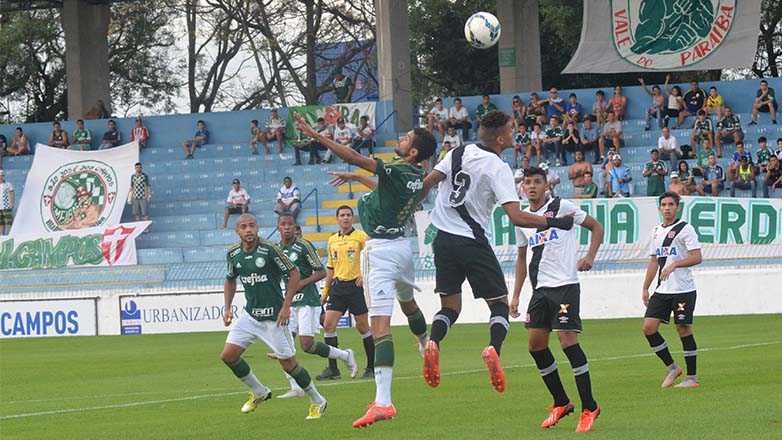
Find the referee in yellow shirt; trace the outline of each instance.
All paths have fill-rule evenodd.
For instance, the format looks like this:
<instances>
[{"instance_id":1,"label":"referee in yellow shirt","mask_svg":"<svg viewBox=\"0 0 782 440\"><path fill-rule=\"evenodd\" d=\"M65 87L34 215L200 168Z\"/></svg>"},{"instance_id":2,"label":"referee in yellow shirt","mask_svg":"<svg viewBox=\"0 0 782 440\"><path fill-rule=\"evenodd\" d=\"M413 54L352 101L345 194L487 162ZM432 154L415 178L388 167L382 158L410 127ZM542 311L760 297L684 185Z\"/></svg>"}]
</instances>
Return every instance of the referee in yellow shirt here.
<instances>
[{"instance_id":1,"label":"referee in yellow shirt","mask_svg":"<svg viewBox=\"0 0 782 440\"><path fill-rule=\"evenodd\" d=\"M338 348L337 323L346 311L354 316L356 327L362 337L367 359L367 366L362 378L369 379L374 377L374 343L368 320L368 310L363 290L360 255L368 238L367 234L353 227L354 215L351 207L344 205L338 208L336 213L340 230L328 239L328 249L327 272L321 302L325 302L326 310L324 322L325 344ZM341 379L336 360L329 359L329 365L320 375L316 376L316 380Z\"/></svg>"}]
</instances>

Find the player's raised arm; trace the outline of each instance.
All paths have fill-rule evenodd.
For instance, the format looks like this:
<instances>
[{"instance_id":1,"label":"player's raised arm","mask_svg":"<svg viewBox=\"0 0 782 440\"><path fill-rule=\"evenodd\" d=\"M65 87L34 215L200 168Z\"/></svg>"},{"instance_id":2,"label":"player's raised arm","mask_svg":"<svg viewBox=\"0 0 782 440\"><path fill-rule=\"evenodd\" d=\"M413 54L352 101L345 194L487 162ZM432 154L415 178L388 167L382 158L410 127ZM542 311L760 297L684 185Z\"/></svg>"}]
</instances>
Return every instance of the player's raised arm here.
<instances>
[{"instance_id":1,"label":"player's raised arm","mask_svg":"<svg viewBox=\"0 0 782 440\"><path fill-rule=\"evenodd\" d=\"M377 167L377 160L364 156L351 148L336 142L320 134L310 126L306 122L300 114L294 113L293 117L297 122L299 130L305 135L316 140L346 162L364 169L375 174Z\"/></svg>"},{"instance_id":2,"label":"player's raised arm","mask_svg":"<svg viewBox=\"0 0 782 440\"><path fill-rule=\"evenodd\" d=\"M519 227L528 228L556 228L564 230L569 230L573 227L574 221L573 214L569 214L563 217L556 217L548 218L524 212L520 210L519 202L513 202L504 203L502 207L513 224Z\"/></svg>"},{"instance_id":3,"label":"player's raised arm","mask_svg":"<svg viewBox=\"0 0 782 440\"><path fill-rule=\"evenodd\" d=\"M587 255L578 260L577 265L577 269L580 271L587 271L592 268L596 254L602 242L604 234L604 227L592 217L587 215L581 225L583 227L587 229L591 232L591 240Z\"/></svg>"},{"instance_id":4,"label":"player's raised arm","mask_svg":"<svg viewBox=\"0 0 782 440\"><path fill-rule=\"evenodd\" d=\"M372 190L376 188L378 182L368 176L352 172L329 172L327 173L335 177L328 184L335 186L339 186L351 182L357 182L364 185L368 187Z\"/></svg>"}]
</instances>

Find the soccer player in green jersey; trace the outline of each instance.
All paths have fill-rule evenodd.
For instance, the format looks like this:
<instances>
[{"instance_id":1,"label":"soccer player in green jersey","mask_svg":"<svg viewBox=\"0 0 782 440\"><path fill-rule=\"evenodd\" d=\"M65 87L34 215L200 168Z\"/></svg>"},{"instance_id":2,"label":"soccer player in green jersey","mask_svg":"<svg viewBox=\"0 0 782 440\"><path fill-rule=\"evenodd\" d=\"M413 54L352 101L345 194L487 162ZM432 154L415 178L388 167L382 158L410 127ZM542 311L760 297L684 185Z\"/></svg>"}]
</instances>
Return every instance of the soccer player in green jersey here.
<instances>
[{"instance_id":1,"label":"soccer player in green jersey","mask_svg":"<svg viewBox=\"0 0 782 440\"><path fill-rule=\"evenodd\" d=\"M326 271L312 244L307 240L297 236L297 225L291 214L283 214L278 217L278 223L277 227L281 236L280 246L284 254L296 265L301 275L301 280L291 306L291 317L288 327L293 337L299 336L299 344L303 351L326 358L343 360L353 379L358 375L358 367L353 350L349 349L343 350L314 340L314 335L319 332L321 310L319 293L315 283L322 279L326 276ZM294 378L286 373L287 378L291 384L291 390L277 398L301 397L305 394ZM273 353L269 357L276 357Z\"/></svg>"},{"instance_id":2,"label":"soccer player in green jersey","mask_svg":"<svg viewBox=\"0 0 782 440\"><path fill-rule=\"evenodd\" d=\"M288 326L291 314L291 306L301 280L300 272L278 245L258 237L259 228L255 216L244 214L237 219L236 232L242 241L227 250L227 272L224 284L225 310L223 317L225 326L231 325L233 318L231 307L236 290L236 278L240 279L245 289L246 306L227 336L221 359L243 383L251 389L250 397L240 411L247 413L253 412L259 403L271 398L271 390L262 384L252 372L250 366L241 356L248 347L258 340L263 341L274 352L282 367L310 397L311 403L307 419L319 419L326 409L326 400L317 390L311 380L309 373L297 362L292 338ZM288 279L284 297L281 288L283 278Z\"/></svg>"},{"instance_id":3,"label":"soccer player in green jersey","mask_svg":"<svg viewBox=\"0 0 782 440\"><path fill-rule=\"evenodd\" d=\"M321 135L307 125L300 115L294 114L300 130L322 144L345 161L377 175L378 181L355 173L335 172L332 184L338 185L355 180L373 189L359 200L358 207L360 219L366 233L369 237L361 256L362 274L367 295L371 328L375 344L375 372L376 396L365 415L352 423L355 428L367 427L378 421L395 418L396 411L391 401L391 385L394 360L394 348L390 328L391 318L395 297L408 319L409 327L418 340L421 351L428 338L426 321L414 298L414 272L413 257L409 242L404 237L406 220L412 215L423 186L424 172L418 164L432 156L436 149L436 141L430 132L421 128L417 128L400 137L395 151L398 156L387 162L364 156L348 147L339 144Z\"/></svg>"}]
</instances>

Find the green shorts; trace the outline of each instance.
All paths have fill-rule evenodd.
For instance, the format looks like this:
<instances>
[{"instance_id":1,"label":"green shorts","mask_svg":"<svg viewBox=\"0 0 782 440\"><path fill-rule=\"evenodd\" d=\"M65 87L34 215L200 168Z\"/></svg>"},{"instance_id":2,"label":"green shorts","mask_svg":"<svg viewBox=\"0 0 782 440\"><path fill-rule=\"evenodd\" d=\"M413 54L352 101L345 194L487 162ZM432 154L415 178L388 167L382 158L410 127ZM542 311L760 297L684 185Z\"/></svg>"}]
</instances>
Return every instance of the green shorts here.
<instances>
[{"instance_id":1,"label":"green shorts","mask_svg":"<svg viewBox=\"0 0 782 440\"><path fill-rule=\"evenodd\" d=\"M8 209L6 210L0 210L0 225L11 225L13 221L13 211L12 209Z\"/></svg>"}]
</instances>

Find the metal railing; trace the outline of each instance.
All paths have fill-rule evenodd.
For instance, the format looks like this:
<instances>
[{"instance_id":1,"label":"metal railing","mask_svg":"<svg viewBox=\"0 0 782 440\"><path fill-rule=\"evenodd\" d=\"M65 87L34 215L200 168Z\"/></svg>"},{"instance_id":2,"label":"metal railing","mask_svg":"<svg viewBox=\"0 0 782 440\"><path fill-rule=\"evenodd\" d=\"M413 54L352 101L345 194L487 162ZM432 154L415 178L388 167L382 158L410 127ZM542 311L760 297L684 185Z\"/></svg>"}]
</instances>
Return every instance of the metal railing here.
<instances>
[{"instance_id":1,"label":"metal railing","mask_svg":"<svg viewBox=\"0 0 782 440\"><path fill-rule=\"evenodd\" d=\"M320 206L319 199L318 188L313 188L300 202L301 209L304 209L304 205L307 200L314 194L314 201L316 208L315 214L316 222L316 231L321 233L322 228L319 222L319 214ZM269 240L274 234L278 232L278 228L275 226L273 230L267 235L266 239Z\"/></svg>"}]
</instances>

